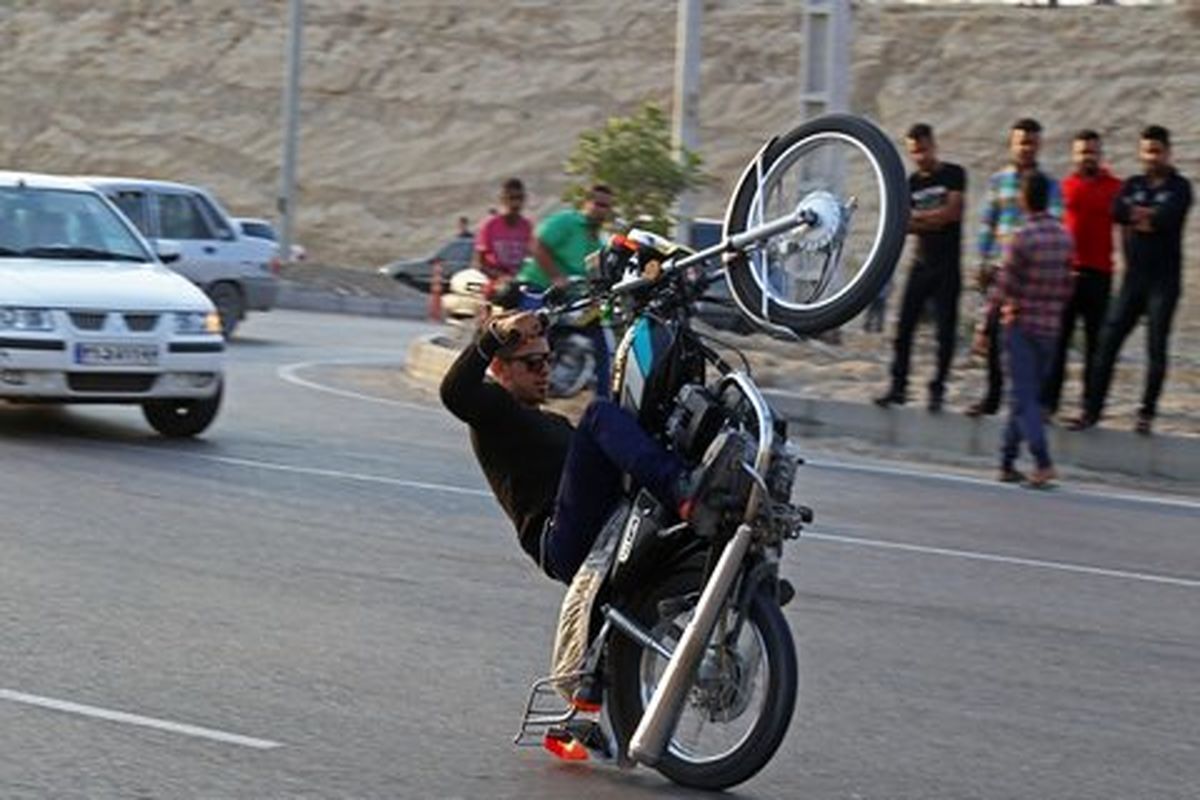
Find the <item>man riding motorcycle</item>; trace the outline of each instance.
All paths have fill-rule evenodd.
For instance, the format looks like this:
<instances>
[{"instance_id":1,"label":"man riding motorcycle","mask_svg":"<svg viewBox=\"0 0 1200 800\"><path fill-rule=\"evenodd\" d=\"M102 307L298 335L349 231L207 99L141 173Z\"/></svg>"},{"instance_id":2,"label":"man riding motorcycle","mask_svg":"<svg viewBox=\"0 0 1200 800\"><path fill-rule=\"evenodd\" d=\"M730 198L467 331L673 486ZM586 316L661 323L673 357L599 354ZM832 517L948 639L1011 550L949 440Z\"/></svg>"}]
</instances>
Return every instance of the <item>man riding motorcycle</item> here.
<instances>
[{"instance_id":1,"label":"man riding motorcycle","mask_svg":"<svg viewBox=\"0 0 1200 800\"><path fill-rule=\"evenodd\" d=\"M477 340L466 347L444 377L440 391L444 406L470 427L472 447L497 500L516 527L521 547L550 577L568 584L591 548L598 532L620 498L622 479L627 475L696 528L714 527L724 509L744 504L751 485L736 462L753 459L752 445L739 433L718 436L696 468L689 469L678 455L665 449L642 429L633 415L605 399L591 402L576 428L561 414L542 410L548 387L549 348L540 318L529 311L500 314L483 327ZM495 380L485 380L489 367Z\"/></svg>"}]
</instances>

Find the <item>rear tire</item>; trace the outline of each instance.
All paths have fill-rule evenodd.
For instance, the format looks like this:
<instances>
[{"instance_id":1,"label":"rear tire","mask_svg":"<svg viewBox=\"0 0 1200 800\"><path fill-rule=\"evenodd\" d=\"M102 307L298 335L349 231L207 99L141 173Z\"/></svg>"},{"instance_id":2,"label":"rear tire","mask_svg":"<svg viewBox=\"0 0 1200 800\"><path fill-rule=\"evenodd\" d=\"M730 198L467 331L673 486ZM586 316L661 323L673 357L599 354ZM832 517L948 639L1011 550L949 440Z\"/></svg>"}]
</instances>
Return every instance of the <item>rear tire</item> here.
<instances>
[{"instance_id":1,"label":"rear tire","mask_svg":"<svg viewBox=\"0 0 1200 800\"><path fill-rule=\"evenodd\" d=\"M840 253L839 262L855 272L851 279L827 297L823 288L818 298L781 299L774 289L767 291L766 323L787 328L797 335L814 335L845 324L878 296L900 258L907 232L909 205L906 174L898 152L886 135L870 121L853 115L831 114L803 124L771 143L763 152L761 169L767 199L763 200L755 161L747 167L736 188L725 222L724 237L743 232L760 221L754 217L760 206L781 199L779 206L771 208L763 221L793 211L801 193L811 196L825 192L841 201L856 188L862 190L857 211L849 217L850 232L843 239L850 243L849 252ZM788 260L804 249L797 241L788 242L781 253L762 252L751 256L741 255L731 259L725 272L729 286L743 313L760 320L764 315L762 278L755 274L754 259L774 259L772 266L786 274ZM822 148L844 147L862 173L846 168L846 157L819 159ZM810 157L814 163L805 169L805 159ZM849 188L838 183L843 180L855 185ZM832 175L820 175L821 169L828 169ZM787 240L791 234L783 234L776 239Z\"/></svg>"},{"instance_id":2,"label":"rear tire","mask_svg":"<svg viewBox=\"0 0 1200 800\"><path fill-rule=\"evenodd\" d=\"M554 398L570 398L581 392L595 375L595 357L590 348L572 342L569 336L556 344L552 351L548 395Z\"/></svg>"},{"instance_id":3,"label":"rear tire","mask_svg":"<svg viewBox=\"0 0 1200 800\"><path fill-rule=\"evenodd\" d=\"M690 756L676 731L655 768L674 782L689 787L707 790L725 789L748 780L768 763L784 739L796 702L798 678L797 660L790 630L777 603L761 590L752 599L744 627L752 630L761 648L767 671L757 719L732 750L718 757L705 760ZM609 645L609 711L613 726L624 752L643 714L650 687L643 685L644 659L663 659L618 633ZM654 632L670 623L659 618L659 604L662 600L690 595L699 591L700 573L693 571L675 573L632 600L627 609L646 630ZM695 711L697 686L693 685L684 714ZM733 722L752 709L748 705L726 722Z\"/></svg>"},{"instance_id":4,"label":"rear tire","mask_svg":"<svg viewBox=\"0 0 1200 800\"><path fill-rule=\"evenodd\" d=\"M223 386L212 397L196 399L159 399L145 401L142 405L143 414L149 424L160 434L169 438L186 438L195 436L207 429L214 419L219 409L223 393Z\"/></svg>"}]
</instances>

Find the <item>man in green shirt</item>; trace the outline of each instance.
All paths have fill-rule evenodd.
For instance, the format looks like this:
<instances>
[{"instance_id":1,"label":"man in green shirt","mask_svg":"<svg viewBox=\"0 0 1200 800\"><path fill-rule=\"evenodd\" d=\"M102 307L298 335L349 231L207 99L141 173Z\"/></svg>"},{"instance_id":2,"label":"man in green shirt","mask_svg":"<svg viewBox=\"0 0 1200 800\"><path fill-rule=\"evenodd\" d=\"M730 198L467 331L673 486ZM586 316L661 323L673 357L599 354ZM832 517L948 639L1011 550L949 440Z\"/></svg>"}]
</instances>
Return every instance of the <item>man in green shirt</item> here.
<instances>
[{"instance_id":1,"label":"man in green shirt","mask_svg":"<svg viewBox=\"0 0 1200 800\"><path fill-rule=\"evenodd\" d=\"M546 217L538 224L534 237L531 258L527 258L518 275L518 281L544 288L554 285L564 285L570 278L586 276L586 258L601 248L600 229L611 214L613 194L608 185L596 184L591 187L581 209L563 209ZM592 342L595 358L596 397L603 398L610 397L610 349L605 329L596 323L582 331Z\"/></svg>"},{"instance_id":2,"label":"man in green shirt","mask_svg":"<svg viewBox=\"0 0 1200 800\"><path fill-rule=\"evenodd\" d=\"M532 259L528 259L519 276L519 280L544 288L565 283L569 277L583 277L586 272L586 258L601 247L599 232L612 210L612 193L608 186L598 184L591 187L581 209L564 209L546 217L537 225L532 250Z\"/></svg>"}]
</instances>

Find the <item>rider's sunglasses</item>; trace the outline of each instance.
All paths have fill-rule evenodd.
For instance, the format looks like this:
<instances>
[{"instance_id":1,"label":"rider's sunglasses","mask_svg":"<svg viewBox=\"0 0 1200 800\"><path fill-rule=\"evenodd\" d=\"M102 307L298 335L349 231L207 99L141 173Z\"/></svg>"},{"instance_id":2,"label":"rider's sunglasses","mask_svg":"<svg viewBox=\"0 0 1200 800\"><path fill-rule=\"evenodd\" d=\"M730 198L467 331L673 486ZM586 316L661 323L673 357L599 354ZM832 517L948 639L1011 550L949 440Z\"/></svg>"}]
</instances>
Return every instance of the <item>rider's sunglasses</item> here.
<instances>
[{"instance_id":1,"label":"rider's sunglasses","mask_svg":"<svg viewBox=\"0 0 1200 800\"><path fill-rule=\"evenodd\" d=\"M532 371L540 371L548 366L550 357L549 353L534 353L510 358L509 361L518 362L522 363L524 367Z\"/></svg>"}]
</instances>

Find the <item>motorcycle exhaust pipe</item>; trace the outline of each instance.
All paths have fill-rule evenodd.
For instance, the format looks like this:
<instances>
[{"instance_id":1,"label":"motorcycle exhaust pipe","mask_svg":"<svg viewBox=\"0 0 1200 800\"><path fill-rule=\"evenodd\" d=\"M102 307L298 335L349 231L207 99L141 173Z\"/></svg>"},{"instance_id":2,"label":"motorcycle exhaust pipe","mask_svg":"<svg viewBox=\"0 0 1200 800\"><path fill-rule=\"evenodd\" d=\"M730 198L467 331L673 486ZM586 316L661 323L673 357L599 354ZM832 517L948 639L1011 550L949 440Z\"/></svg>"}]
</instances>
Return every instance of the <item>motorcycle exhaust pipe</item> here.
<instances>
[{"instance_id":1,"label":"motorcycle exhaust pipe","mask_svg":"<svg viewBox=\"0 0 1200 800\"><path fill-rule=\"evenodd\" d=\"M743 522L725 547L696 607L692 620L688 624L630 741L629 754L632 760L653 767L660 759L669 738L674 730L695 674L717 621L738 574L751 540L751 526Z\"/></svg>"}]
</instances>

